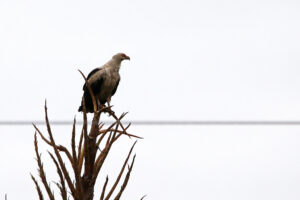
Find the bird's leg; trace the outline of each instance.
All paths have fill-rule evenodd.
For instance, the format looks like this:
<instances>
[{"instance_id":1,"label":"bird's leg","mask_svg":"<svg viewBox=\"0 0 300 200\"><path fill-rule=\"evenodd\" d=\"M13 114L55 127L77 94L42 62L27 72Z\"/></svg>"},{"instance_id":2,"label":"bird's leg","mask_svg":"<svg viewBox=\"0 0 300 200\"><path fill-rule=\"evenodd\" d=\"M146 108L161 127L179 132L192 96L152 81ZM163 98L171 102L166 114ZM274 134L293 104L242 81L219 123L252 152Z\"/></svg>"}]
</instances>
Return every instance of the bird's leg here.
<instances>
[{"instance_id":1,"label":"bird's leg","mask_svg":"<svg viewBox=\"0 0 300 200\"><path fill-rule=\"evenodd\" d=\"M107 104L109 108L108 109L109 116L111 116L110 112L111 113L114 113L114 111L112 111L110 105L111 97L110 95L107 99Z\"/></svg>"},{"instance_id":2,"label":"bird's leg","mask_svg":"<svg viewBox=\"0 0 300 200\"><path fill-rule=\"evenodd\" d=\"M103 105L102 106L99 99L97 99L97 110L100 110L101 109Z\"/></svg>"},{"instance_id":3,"label":"bird's leg","mask_svg":"<svg viewBox=\"0 0 300 200\"><path fill-rule=\"evenodd\" d=\"M108 97L107 100L108 107L110 107L110 105L111 97Z\"/></svg>"}]
</instances>

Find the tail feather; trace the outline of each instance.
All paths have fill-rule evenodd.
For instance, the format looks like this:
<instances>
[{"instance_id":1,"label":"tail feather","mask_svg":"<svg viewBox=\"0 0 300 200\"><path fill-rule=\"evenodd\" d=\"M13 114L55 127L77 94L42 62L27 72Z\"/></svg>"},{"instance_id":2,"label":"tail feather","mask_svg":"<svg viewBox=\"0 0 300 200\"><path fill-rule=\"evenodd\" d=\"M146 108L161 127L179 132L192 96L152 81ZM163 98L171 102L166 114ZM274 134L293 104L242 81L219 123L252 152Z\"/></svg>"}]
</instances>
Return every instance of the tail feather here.
<instances>
[{"instance_id":1,"label":"tail feather","mask_svg":"<svg viewBox=\"0 0 300 200\"><path fill-rule=\"evenodd\" d=\"M84 97L86 109L87 114L88 113L93 113L93 104L92 99L89 93L90 92L85 91L84 93ZM83 105L82 102L78 109L78 112L83 112Z\"/></svg>"}]
</instances>

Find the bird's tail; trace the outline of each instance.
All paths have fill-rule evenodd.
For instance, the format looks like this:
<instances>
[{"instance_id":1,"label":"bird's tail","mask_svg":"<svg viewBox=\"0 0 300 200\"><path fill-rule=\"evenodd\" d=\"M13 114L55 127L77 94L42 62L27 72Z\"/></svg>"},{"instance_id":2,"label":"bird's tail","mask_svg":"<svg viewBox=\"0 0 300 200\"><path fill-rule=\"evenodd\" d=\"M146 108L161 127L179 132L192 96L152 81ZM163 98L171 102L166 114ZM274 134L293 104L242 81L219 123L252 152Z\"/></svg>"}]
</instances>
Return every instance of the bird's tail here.
<instances>
[{"instance_id":1,"label":"bird's tail","mask_svg":"<svg viewBox=\"0 0 300 200\"><path fill-rule=\"evenodd\" d=\"M93 109L92 103L91 105L90 103L86 105L86 112L89 113L93 113L94 112ZM80 105L78 109L78 112L83 112L83 105Z\"/></svg>"},{"instance_id":2,"label":"bird's tail","mask_svg":"<svg viewBox=\"0 0 300 200\"><path fill-rule=\"evenodd\" d=\"M92 99L88 91L87 93L85 90L84 95L84 99L86 108L86 112L89 113L93 113L93 104ZM81 102L81 104L78 109L78 112L83 112L83 102Z\"/></svg>"}]
</instances>

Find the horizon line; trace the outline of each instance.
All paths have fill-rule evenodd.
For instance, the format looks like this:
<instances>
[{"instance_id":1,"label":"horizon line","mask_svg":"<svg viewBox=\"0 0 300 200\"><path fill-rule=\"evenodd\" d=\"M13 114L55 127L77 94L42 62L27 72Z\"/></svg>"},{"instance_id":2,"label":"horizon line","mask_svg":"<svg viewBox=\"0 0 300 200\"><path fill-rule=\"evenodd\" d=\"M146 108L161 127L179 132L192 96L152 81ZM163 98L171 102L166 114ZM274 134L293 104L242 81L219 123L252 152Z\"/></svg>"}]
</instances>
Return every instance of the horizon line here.
<instances>
[{"instance_id":1,"label":"horizon line","mask_svg":"<svg viewBox=\"0 0 300 200\"><path fill-rule=\"evenodd\" d=\"M133 125L168 125L283 125L281 126L288 125L286 126L295 125L300 125L300 120L134 120L130 121L126 120L121 121L125 124L129 124L130 123ZM12 125L33 125L31 124L40 125L44 125L45 123L44 121L40 120L0 120L0 125L4 126L7 125L7 126ZM72 125L74 121L68 120L50 120L50 124L55 125ZM107 124L113 123L113 121L111 121L105 120L107 121L103 121L103 123ZM83 123L82 121L77 121L76 124L80 124L79 125Z\"/></svg>"}]
</instances>

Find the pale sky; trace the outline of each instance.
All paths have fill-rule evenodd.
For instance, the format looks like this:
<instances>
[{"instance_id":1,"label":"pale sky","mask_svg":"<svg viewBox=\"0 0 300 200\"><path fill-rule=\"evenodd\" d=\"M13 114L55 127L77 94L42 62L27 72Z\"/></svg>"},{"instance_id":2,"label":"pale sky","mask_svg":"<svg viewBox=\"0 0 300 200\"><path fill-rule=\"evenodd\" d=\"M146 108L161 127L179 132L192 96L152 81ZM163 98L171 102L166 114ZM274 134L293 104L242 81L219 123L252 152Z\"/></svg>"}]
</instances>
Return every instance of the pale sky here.
<instances>
[{"instance_id":1,"label":"pale sky","mask_svg":"<svg viewBox=\"0 0 300 200\"><path fill-rule=\"evenodd\" d=\"M121 69L121 80L117 93L112 99L115 111L119 113L129 111L127 120L300 120L300 82L299 78L300 52L300 2L295 0L225 1L218 0L206 1L193 0L109 1L40 1L0 0L0 83L1 87L0 120L43 120L43 102L47 97L50 117L54 120L71 120L74 116L81 117L77 110L81 100L83 80L76 69L81 69L86 75L93 69L102 65L116 53L123 52L130 56L131 60L123 63ZM148 194L148 199L184 199L185 195L190 199L205 199L209 200L224 199L299 199L300 176L298 172L300 164L298 127L210 127L179 127L131 127L145 137L136 150L140 164L136 166L137 177L129 188L138 185L136 189L131 188L130 199L138 199L139 195ZM0 127L0 134L4 136L0 142L1 152L5 152L5 172L1 170L4 175L12 173L13 166L18 158L10 148L15 145L14 140L20 141L16 146L29 153L22 155L22 159L29 163L26 169L18 168L20 173L11 175L17 181L9 184L9 177L0 180L0 194L9 193L12 199L20 199L12 193L14 187L18 187L20 193L24 192L24 199L35 199L37 195L27 173L34 172L35 168L32 141L34 130L30 127ZM61 127L57 135L68 138L70 127ZM153 181L155 176L167 176L162 183ZM190 166L175 165L183 157ZM176 153L183 153L179 150L183 149L187 153L176 158ZM177 172L177 179L170 181L170 177ZM150 174L148 166L155 168L154 174ZM174 157L171 161L166 159L171 153ZM163 140L172 141L177 145L173 145ZM153 150L152 146L157 146L157 150ZM169 183L168 189L162 189Z\"/></svg>"}]
</instances>

